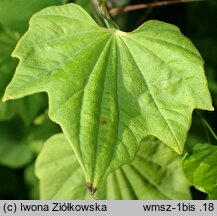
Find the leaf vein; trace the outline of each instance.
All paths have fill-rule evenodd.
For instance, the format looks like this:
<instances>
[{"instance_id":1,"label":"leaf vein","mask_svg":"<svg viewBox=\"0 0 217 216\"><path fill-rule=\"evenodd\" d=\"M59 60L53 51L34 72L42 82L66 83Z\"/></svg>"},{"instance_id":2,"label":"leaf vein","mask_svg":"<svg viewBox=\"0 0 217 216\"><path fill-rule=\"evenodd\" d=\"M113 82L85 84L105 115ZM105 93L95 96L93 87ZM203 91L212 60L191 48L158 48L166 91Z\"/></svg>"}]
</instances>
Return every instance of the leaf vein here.
<instances>
[{"instance_id":1,"label":"leaf vein","mask_svg":"<svg viewBox=\"0 0 217 216\"><path fill-rule=\"evenodd\" d=\"M143 79L144 83L146 87L150 93L150 95L155 105L155 106L159 112L159 113L166 124L169 130L169 132L170 130L172 134L175 139L176 142L180 150L181 150L181 147L176 136L173 131L171 127L163 115L161 111L161 109L158 104L156 100L154 98L150 90L149 86L146 81L145 78L142 73L140 69L136 63L136 61L130 50L128 46L124 40L122 40L129 53L132 58L132 62L134 63L136 69L137 67L138 71Z\"/></svg>"}]
</instances>

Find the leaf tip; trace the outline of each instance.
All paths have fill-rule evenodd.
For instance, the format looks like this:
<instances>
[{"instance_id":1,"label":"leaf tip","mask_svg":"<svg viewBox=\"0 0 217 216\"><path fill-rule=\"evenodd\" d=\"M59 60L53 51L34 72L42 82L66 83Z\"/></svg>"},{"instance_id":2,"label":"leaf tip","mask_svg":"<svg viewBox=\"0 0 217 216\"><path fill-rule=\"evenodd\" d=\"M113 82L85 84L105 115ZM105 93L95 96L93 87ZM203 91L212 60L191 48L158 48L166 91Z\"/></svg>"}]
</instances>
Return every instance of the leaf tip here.
<instances>
[{"instance_id":1,"label":"leaf tip","mask_svg":"<svg viewBox=\"0 0 217 216\"><path fill-rule=\"evenodd\" d=\"M177 153L178 155L182 155L182 150L178 150Z\"/></svg>"},{"instance_id":2,"label":"leaf tip","mask_svg":"<svg viewBox=\"0 0 217 216\"><path fill-rule=\"evenodd\" d=\"M97 190L97 188L92 185L94 184L87 182L87 188L89 192L90 195L93 196Z\"/></svg>"},{"instance_id":3,"label":"leaf tip","mask_svg":"<svg viewBox=\"0 0 217 216\"><path fill-rule=\"evenodd\" d=\"M208 110L211 111L215 111L215 108L213 106Z\"/></svg>"},{"instance_id":4,"label":"leaf tip","mask_svg":"<svg viewBox=\"0 0 217 216\"><path fill-rule=\"evenodd\" d=\"M6 102L6 101L10 100L10 97L6 96L5 95L2 99L2 102Z\"/></svg>"},{"instance_id":5,"label":"leaf tip","mask_svg":"<svg viewBox=\"0 0 217 216\"><path fill-rule=\"evenodd\" d=\"M179 147L176 149L174 149L178 155L181 155L183 153L183 149Z\"/></svg>"}]
</instances>

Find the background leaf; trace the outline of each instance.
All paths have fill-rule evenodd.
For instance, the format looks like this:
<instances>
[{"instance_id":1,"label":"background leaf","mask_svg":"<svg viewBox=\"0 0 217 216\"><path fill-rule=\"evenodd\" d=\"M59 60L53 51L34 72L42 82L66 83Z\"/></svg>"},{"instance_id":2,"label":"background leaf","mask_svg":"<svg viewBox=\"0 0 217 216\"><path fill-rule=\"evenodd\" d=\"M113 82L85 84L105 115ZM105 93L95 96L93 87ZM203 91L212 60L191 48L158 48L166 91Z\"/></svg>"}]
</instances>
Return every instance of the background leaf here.
<instances>
[{"instance_id":1,"label":"background leaf","mask_svg":"<svg viewBox=\"0 0 217 216\"><path fill-rule=\"evenodd\" d=\"M183 166L184 172L187 178L192 184L195 187L199 190L209 194L209 198L214 200L217 199L217 164L216 160L217 154L217 146L215 146L207 144L198 144L193 147L192 151L188 153L185 157L183 162Z\"/></svg>"},{"instance_id":2,"label":"background leaf","mask_svg":"<svg viewBox=\"0 0 217 216\"><path fill-rule=\"evenodd\" d=\"M158 140L150 137L143 142L135 159L130 164L126 164L110 174L106 180L102 185L94 198L99 199L166 199L191 199L187 183L182 170L181 163L181 158L177 156L174 152ZM65 138L63 134L57 134L46 141L42 150L37 159L36 166L36 173L40 180L40 189L41 199L90 199L85 186L85 180L80 166L70 145Z\"/></svg>"},{"instance_id":3,"label":"background leaf","mask_svg":"<svg viewBox=\"0 0 217 216\"><path fill-rule=\"evenodd\" d=\"M37 95L28 96L28 97L13 101L9 101L5 103L0 102L0 121L7 121L15 117L19 116L23 121L26 126L30 125L35 118L46 108L47 108L47 99L44 94L39 94Z\"/></svg>"},{"instance_id":4,"label":"background leaf","mask_svg":"<svg viewBox=\"0 0 217 216\"><path fill-rule=\"evenodd\" d=\"M31 151L26 144L26 141L24 140L23 133L22 129L20 129L20 122L13 121L13 122L0 123L0 163L3 165L13 168L19 168L25 165L31 161L33 157L33 155ZM13 131L11 125L11 124L13 124Z\"/></svg>"},{"instance_id":5,"label":"background leaf","mask_svg":"<svg viewBox=\"0 0 217 216\"><path fill-rule=\"evenodd\" d=\"M29 190L29 195L31 200L38 200L39 198L39 181L37 177L35 175L35 164L33 163L31 164L25 168L24 173L24 177L25 183L26 183Z\"/></svg>"},{"instance_id":6,"label":"background leaf","mask_svg":"<svg viewBox=\"0 0 217 216\"><path fill-rule=\"evenodd\" d=\"M18 42L20 36L18 33L14 32L7 28L0 25L0 70L1 77L0 84L0 96L2 96L6 87L10 81L13 75L18 62L16 59L12 58L11 59L11 54L15 47L17 42Z\"/></svg>"},{"instance_id":7,"label":"background leaf","mask_svg":"<svg viewBox=\"0 0 217 216\"><path fill-rule=\"evenodd\" d=\"M191 111L195 108L212 110L211 100L203 70L203 61L200 55L190 41L181 34L179 29L172 25L156 21L149 21L133 32L129 33L118 31L120 30L100 28L82 8L74 4L47 8L34 15L30 22L31 27L18 44L13 54L21 60L13 79L5 93L4 100L17 98L38 92L44 91L48 92L50 105L49 112L51 119L60 124L67 138L72 145L85 174L86 180L93 189L99 185L101 180L110 172L133 158L142 139L150 134L155 136L179 153L182 152L191 121Z\"/></svg>"},{"instance_id":8,"label":"background leaf","mask_svg":"<svg viewBox=\"0 0 217 216\"><path fill-rule=\"evenodd\" d=\"M4 122L0 122L0 164L15 169L20 168L32 162L35 157L40 151L45 140L54 134L61 131L59 127L48 119L47 115L42 115L40 121L36 119L34 124L30 126L26 127L24 126L22 121L18 118L16 118L10 121Z\"/></svg>"},{"instance_id":9,"label":"background leaf","mask_svg":"<svg viewBox=\"0 0 217 216\"><path fill-rule=\"evenodd\" d=\"M20 32L24 32L27 30L28 26L28 22L31 16L38 11L44 8L52 5L56 5L63 4L67 2L67 0L40 0L42 1L36 0L9 0L11 1L5 0L1 0L0 3L0 23L4 25L9 27L11 29Z\"/></svg>"}]
</instances>

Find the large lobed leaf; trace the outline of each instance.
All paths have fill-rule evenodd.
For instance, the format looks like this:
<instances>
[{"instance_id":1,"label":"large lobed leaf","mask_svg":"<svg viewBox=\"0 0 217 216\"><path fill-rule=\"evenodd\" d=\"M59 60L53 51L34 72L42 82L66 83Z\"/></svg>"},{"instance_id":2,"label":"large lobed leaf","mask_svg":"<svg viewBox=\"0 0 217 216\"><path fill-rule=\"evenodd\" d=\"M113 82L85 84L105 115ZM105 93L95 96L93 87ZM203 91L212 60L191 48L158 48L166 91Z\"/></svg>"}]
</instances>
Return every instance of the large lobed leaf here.
<instances>
[{"instance_id":1,"label":"large lobed leaf","mask_svg":"<svg viewBox=\"0 0 217 216\"><path fill-rule=\"evenodd\" d=\"M198 144L193 147L192 151L187 154L184 159L183 164L183 169L185 174L187 178L192 184L194 186L199 190L201 191L209 194L210 199L217 199L217 160L216 162L217 154L217 146L215 146L207 144Z\"/></svg>"},{"instance_id":2,"label":"large lobed leaf","mask_svg":"<svg viewBox=\"0 0 217 216\"><path fill-rule=\"evenodd\" d=\"M185 139L191 123L191 113L194 108L213 110L211 100L203 70L203 61L199 53L189 40L183 36L178 28L172 25L157 21L148 21L133 32L127 33L114 29L106 29L98 26L92 18L79 6L72 4L62 6L46 8L33 16L30 22L30 28L20 41L12 56L19 58L20 62L15 75L5 92L4 100L13 99L38 92L47 91L49 98L49 114L52 120L60 124L67 139L72 145L76 155L85 173L85 177L91 191L95 191L103 177L119 166L133 159L140 143L144 137L150 134L157 137L180 154L183 150Z\"/></svg>"},{"instance_id":3,"label":"large lobed leaf","mask_svg":"<svg viewBox=\"0 0 217 216\"><path fill-rule=\"evenodd\" d=\"M132 200L139 199L190 199L190 193L187 182L184 176L181 165L181 157L177 157L174 151L170 149L157 139L149 138L142 143L135 159L130 164L126 164L110 174L107 179L103 183L99 190L94 197L96 199L106 199L111 200L115 199L124 200L128 199ZM65 138L63 134L59 134L53 136L45 142L43 148L38 157L36 163L36 173L40 180L40 193L41 199L88 199L92 198L88 194L84 182L84 176L81 168L70 145Z\"/></svg>"}]
</instances>

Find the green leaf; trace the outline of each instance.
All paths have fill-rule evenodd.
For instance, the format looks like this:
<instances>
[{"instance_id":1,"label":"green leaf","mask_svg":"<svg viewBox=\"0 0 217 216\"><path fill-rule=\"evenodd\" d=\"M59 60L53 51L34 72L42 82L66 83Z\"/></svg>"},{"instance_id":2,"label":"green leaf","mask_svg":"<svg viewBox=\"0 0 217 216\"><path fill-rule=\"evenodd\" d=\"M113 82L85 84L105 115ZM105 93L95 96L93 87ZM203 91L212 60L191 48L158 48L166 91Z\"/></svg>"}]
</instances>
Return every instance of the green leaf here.
<instances>
[{"instance_id":1,"label":"green leaf","mask_svg":"<svg viewBox=\"0 0 217 216\"><path fill-rule=\"evenodd\" d=\"M35 175L35 167L33 162L32 164L31 164L25 168L24 173L24 179L27 185L29 190L28 189L29 195L31 200L38 200L39 198L39 181L37 177Z\"/></svg>"},{"instance_id":2,"label":"green leaf","mask_svg":"<svg viewBox=\"0 0 217 216\"><path fill-rule=\"evenodd\" d=\"M28 97L13 101L9 101L5 103L0 102L0 121L5 121L9 120L15 116L20 116L26 126L30 125L39 113L47 107L47 100L45 96L46 95L39 94L38 95L34 95L28 96Z\"/></svg>"},{"instance_id":3,"label":"green leaf","mask_svg":"<svg viewBox=\"0 0 217 216\"><path fill-rule=\"evenodd\" d=\"M182 35L179 29L172 25L157 21L148 21L131 33L127 33L114 29L108 29L98 26L92 18L80 7L74 4L46 8L33 16L30 23L30 28L20 41L12 55L19 58L20 62L15 75L8 87L4 96L4 100L19 98L31 94L44 91L48 93L49 99L49 115L51 119L60 125L67 139L72 146L85 174L86 180L93 188L98 187L103 177L121 165L133 159L143 138L150 134L158 138L180 154L182 152L191 121L191 113L194 108L213 110L203 67L203 61L199 53L190 41Z\"/></svg>"},{"instance_id":4,"label":"green leaf","mask_svg":"<svg viewBox=\"0 0 217 216\"><path fill-rule=\"evenodd\" d=\"M17 42L20 37L20 34L14 31L24 32L27 29L29 20L32 15L33 14L43 8L51 5L62 4L66 3L66 0L45 0L41 1L35 0L28 1L30 0L1 0L0 3L0 75L1 79L0 84L0 98L2 95L6 87L10 81L14 73L17 63L16 59L11 58L11 54L14 49ZM29 125L38 113L44 106L43 102L44 97L36 95L38 96L28 97L24 99L16 101L11 101L4 104L0 101L0 121L10 120L14 115L18 114L23 120L26 125ZM1 26L3 24L4 28Z\"/></svg>"},{"instance_id":5,"label":"green leaf","mask_svg":"<svg viewBox=\"0 0 217 216\"><path fill-rule=\"evenodd\" d=\"M32 127L28 127L28 133L26 136L27 144L33 153L37 154L40 152L44 142L51 136L54 134L62 132L61 131L60 126L56 124L49 119L47 113L43 113L43 114L39 116L36 118L31 126Z\"/></svg>"},{"instance_id":6,"label":"green leaf","mask_svg":"<svg viewBox=\"0 0 217 216\"><path fill-rule=\"evenodd\" d=\"M35 0L9 0L11 1L5 0L1 0L0 3L0 23L16 31L22 32L26 31L26 30L28 26L28 22L31 16L38 11L48 6L54 5L63 4L67 2L67 0L41 0L43 1Z\"/></svg>"},{"instance_id":7,"label":"green leaf","mask_svg":"<svg viewBox=\"0 0 217 216\"><path fill-rule=\"evenodd\" d=\"M71 147L68 143L65 138L62 134L52 136L49 140L47 140L44 144L42 149L37 159L35 167L36 176L41 180L40 191L40 195L41 199L60 199L64 197L64 199L68 199L72 198L77 199L74 197L80 197L80 194L88 198L87 190L85 184L85 179L83 173ZM64 192L64 196L63 194L62 190ZM84 197L81 198L84 199Z\"/></svg>"},{"instance_id":8,"label":"green leaf","mask_svg":"<svg viewBox=\"0 0 217 216\"><path fill-rule=\"evenodd\" d=\"M31 151L26 144L26 143L23 137L23 133L20 127L20 123L16 121L14 121L10 122L0 123L0 164L7 166L11 168L20 168L24 166L32 160L33 156L32 152Z\"/></svg>"},{"instance_id":9,"label":"green leaf","mask_svg":"<svg viewBox=\"0 0 217 216\"><path fill-rule=\"evenodd\" d=\"M17 60L11 57L11 54L15 47L18 41L20 36L18 33L14 32L7 28L5 28L0 25L0 78L1 76L0 83L0 96L1 98L3 94L6 87L12 78L13 75L16 67L17 65Z\"/></svg>"},{"instance_id":10,"label":"green leaf","mask_svg":"<svg viewBox=\"0 0 217 216\"><path fill-rule=\"evenodd\" d=\"M42 109L44 109L47 105L47 101L44 95L34 95L33 96L27 97L19 100L13 101L8 101L7 103L3 103L0 100L0 121L8 121L13 117L18 114L22 119L26 125L29 125ZM11 80L16 68L18 61L10 56L15 47L21 35L13 31L0 25L0 78L1 76L0 85L0 98L2 98L6 87Z\"/></svg>"},{"instance_id":11,"label":"green leaf","mask_svg":"<svg viewBox=\"0 0 217 216\"><path fill-rule=\"evenodd\" d=\"M26 127L22 123L22 121L16 118L10 121L6 122L0 122L0 164L13 168L20 168L28 164L33 158L33 157L39 153L45 140L54 134L61 131L58 125L57 125L48 119L47 115L44 114L39 121L37 118L31 126Z\"/></svg>"},{"instance_id":12,"label":"green leaf","mask_svg":"<svg viewBox=\"0 0 217 216\"><path fill-rule=\"evenodd\" d=\"M95 199L190 199L189 189L181 167L181 158L157 139L150 138L143 142L135 159L129 164L123 166L110 174L97 193L96 194ZM80 166L70 145L62 134L55 135L45 142L44 146L36 161L36 173L40 180L40 195L42 199L89 199L85 185L85 179Z\"/></svg>"},{"instance_id":13,"label":"green leaf","mask_svg":"<svg viewBox=\"0 0 217 216\"><path fill-rule=\"evenodd\" d=\"M207 144L198 144L193 147L193 148L191 152L187 154L186 155L183 161L183 166L184 172L187 178L191 184L201 191L209 194L210 199L217 199L217 160L216 162L217 154L217 146L215 146Z\"/></svg>"}]
</instances>

